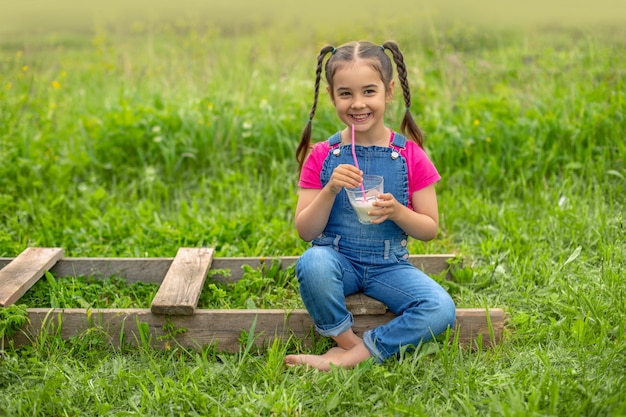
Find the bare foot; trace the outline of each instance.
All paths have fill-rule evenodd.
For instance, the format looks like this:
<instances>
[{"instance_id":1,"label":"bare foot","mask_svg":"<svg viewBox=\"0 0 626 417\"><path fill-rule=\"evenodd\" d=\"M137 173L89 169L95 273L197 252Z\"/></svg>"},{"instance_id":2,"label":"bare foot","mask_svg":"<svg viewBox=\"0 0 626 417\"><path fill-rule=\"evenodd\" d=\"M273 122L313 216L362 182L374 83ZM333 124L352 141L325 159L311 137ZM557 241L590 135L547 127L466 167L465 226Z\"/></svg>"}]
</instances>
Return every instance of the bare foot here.
<instances>
[{"instance_id":1,"label":"bare foot","mask_svg":"<svg viewBox=\"0 0 626 417\"><path fill-rule=\"evenodd\" d=\"M331 337L341 349L348 350L356 346L361 343L362 343L362 339L353 332L352 328L337 336Z\"/></svg>"},{"instance_id":2,"label":"bare foot","mask_svg":"<svg viewBox=\"0 0 626 417\"><path fill-rule=\"evenodd\" d=\"M333 347L327 351L324 355L301 354L295 355L287 355L284 359L284 363L289 366L294 366L303 365L312 366L318 369L320 368L315 364L319 365L323 362L328 355L332 355L340 353L339 351L347 351L340 347Z\"/></svg>"},{"instance_id":3,"label":"bare foot","mask_svg":"<svg viewBox=\"0 0 626 417\"><path fill-rule=\"evenodd\" d=\"M351 368L359 363L364 361L370 357L370 354L362 341L350 349L344 349L340 347L336 347L332 348L323 355L312 355L308 354L294 355L287 355L283 362L288 366L307 365L322 371L329 371L332 365L347 368Z\"/></svg>"}]
</instances>

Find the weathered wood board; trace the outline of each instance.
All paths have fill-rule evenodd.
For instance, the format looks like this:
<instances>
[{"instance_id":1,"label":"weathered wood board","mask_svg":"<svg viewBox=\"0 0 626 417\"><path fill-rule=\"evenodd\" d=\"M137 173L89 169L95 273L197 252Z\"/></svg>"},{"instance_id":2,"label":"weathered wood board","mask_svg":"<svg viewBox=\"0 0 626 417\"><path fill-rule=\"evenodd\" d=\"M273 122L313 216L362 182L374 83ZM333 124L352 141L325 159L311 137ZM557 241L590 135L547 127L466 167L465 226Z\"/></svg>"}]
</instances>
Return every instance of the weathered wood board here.
<instances>
[{"instance_id":1,"label":"weathered wood board","mask_svg":"<svg viewBox=\"0 0 626 417\"><path fill-rule=\"evenodd\" d=\"M57 277L70 276L91 276L97 278L116 276L124 277L128 283L140 282L153 283L161 283L175 258L71 258L67 257L57 261L49 270ZM211 279L224 283L235 282L241 278L244 272L242 266L247 265L253 268L257 268L263 265L270 265L275 261L280 262L282 268L286 268L298 261L298 256L282 256L278 257L214 257L210 268L216 273L211 275ZM449 254L434 254L430 255L411 255L408 260L429 275L435 275L447 270L449 266L448 262L456 256ZM0 269L11 262L14 258L0 258ZM228 274L220 274L220 270L228 270Z\"/></svg>"},{"instance_id":2,"label":"weathered wood board","mask_svg":"<svg viewBox=\"0 0 626 417\"><path fill-rule=\"evenodd\" d=\"M87 329L100 329L107 337L113 348L120 348L120 342L136 346L141 343L139 323L145 328L143 338L150 341L153 346L162 347L166 344L197 349L206 345L215 345L218 351L237 352L241 347L240 338L243 332L249 332L254 327L253 337L257 346L270 343L273 339L278 338L286 342L291 337L299 338L307 345L315 335L311 318L305 310L297 310L291 311L262 309L236 310L196 310L192 316L177 316L155 315L148 309L53 309L31 308L29 312L29 324L13 337L14 345L20 346L38 338L42 330L48 333L57 334L66 339L83 334ZM458 309L455 327L455 336L462 345L471 346L478 337L482 340L482 346L487 347L500 342L504 323L504 313L502 309L477 309ZM359 315L355 317L355 323L353 328L357 334L361 334L366 330L385 323L394 317L392 313ZM164 328L166 324L185 331L170 337Z\"/></svg>"},{"instance_id":3,"label":"weathered wood board","mask_svg":"<svg viewBox=\"0 0 626 417\"><path fill-rule=\"evenodd\" d=\"M27 291L34 285L43 274L63 256L63 250L59 248L37 248L29 247L0 270L0 307L6 307L14 303Z\"/></svg>"},{"instance_id":4,"label":"weathered wood board","mask_svg":"<svg viewBox=\"0 0 626 417\"><path fill-rule=\"evenodd\" d=\"M354 315L352 316L371 314L384 314L387 312L387 308L385 304L379 301L365 295L361 293L357 293L346 297L345 301L347 309Z\"/></svg>"},{"instance_id":5,"label":"weathered wood board","mask_svg":"<svg viewBox=\"0 0 626 417\"><path fill-rule=\"evenodd\" d=\"M254 328L255 344L263 344L276 337L286 341L292 336L310 343L315 336L311 319L305 310L221 310L195 309L208 272L214 271L210 279L225 283L234 282L242 278L244 265L256 268L278 261L283 269L295 263L298 257L260 257L214 258L212 248L181 249L175 258L63 258L61 249L29 248L15 258L0 258L0 300L7 305L16 302L48 269L56 276L89 276L100 278L116 275L125 278L129 283L146 282L162 284L150 309L64 309L28 308L29 321L12 339L18 346L40 337L42 331L56 333L65 338L79 336L89 329L101 329L114 347L120 347L123 343L136 344L141 340L139 328L153 345L178 344L187 347L198 347L211 344L224 351L236 351L240 349L240 335ZM501 342L504 326L504 311L500 309L471 308L458 310L454 332L460 343L470 345L480 338L484 347ZM347 297L346 302L355 319L354 329L358 334L391 320L394 316L385 305L362 294ZM409 260L430 275L449 274L449 262L455 255L443 254L439 255L411 255ZM174 336L166 334L165 325L186 330Z\"/></svg>"},{"instance_id":6,"label":"weathered wood board","mask_svg":"<svg viewBox=\"0 0 626 417\"><path fill-rule=\"evenodd\" d=\"M208 272L213 258L214 250L210 248L195 249L191 248L180 248L151 304L151 312L157 314L182 315L190 315L194 314Z\"/></svg>"}]
</instances>

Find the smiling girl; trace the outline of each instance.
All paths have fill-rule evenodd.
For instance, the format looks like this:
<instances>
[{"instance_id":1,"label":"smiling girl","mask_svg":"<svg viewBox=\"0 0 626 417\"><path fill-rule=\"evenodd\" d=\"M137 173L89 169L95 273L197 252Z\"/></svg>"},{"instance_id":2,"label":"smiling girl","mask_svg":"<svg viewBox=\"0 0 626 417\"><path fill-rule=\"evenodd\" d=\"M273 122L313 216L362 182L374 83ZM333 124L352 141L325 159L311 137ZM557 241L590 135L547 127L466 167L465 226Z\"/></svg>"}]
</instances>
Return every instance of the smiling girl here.
<instances>
[{"instance_id":1,"label":"smiling girl","mask_svg":"<svg viewBox=\"0 0 626 417\"><path fill-rule=\"evenodd\" d=\"M455 306L447 292L436 282L410 263L407 242L409 237L424 241L432 240L438 232L438 208L435 187L440 175L422 148L423 136L410 112L411 98L403 56L395 42L385 42L382 46L360 40L337 47L327 46L321 50L317 60L314 101L308 122L297 150L297 158L300 168L299 193L295 222L300 238L313 244L299 259L296 268L301 296L319 334L330 337L338 344L323 355L298 354L285 356L286 365L309 365L321 370L329 370L331 365L351 367L371 357L379 363L407 348L415 347L441 333L455 323ZM352 331L353 319L345 304L345 296L360 292L384 303L397 316L387 323L358 335ZM311 146L311 127L317 106L323 61L330 54L324 68L328 91L338 117L345 127L325 141ZM380 216L367 225L359 222L344 189L359 187L365 173L384 177L385 191L378 197L370 216ZM391 51L396 66L406 109L399 133L387 127L384 119L387 105L392 99L395 86L392 62L385 50Z\"/></svg>"}]
</instances>

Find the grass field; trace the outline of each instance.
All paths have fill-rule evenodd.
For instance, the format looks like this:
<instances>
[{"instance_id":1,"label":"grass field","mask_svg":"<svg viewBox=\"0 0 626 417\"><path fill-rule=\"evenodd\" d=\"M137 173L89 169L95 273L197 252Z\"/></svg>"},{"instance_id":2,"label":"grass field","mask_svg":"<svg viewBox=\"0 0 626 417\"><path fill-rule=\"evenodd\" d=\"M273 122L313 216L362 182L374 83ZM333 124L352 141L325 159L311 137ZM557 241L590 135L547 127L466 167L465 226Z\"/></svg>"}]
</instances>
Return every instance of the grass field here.
<instances>
[{"instance_id":1,"label":"grass field","mask_svg":"<svg viewBox=\"0 0 626 417\"><path fill-rule=\"evenodd\" d=\"M459 253L469 267L447 286L459 307L502 307L509 317L503 343L492 349L471 351L443 342L426 344L380 366L367 362L350 371L336 369L328 373L283 367L282 356L299 345L276 343L257 353L244 343L239 354L223 354L208 347L199 352L175 348L159 352L143 346L113 352L103 335L93 331L67 342L44 336L20 350L5 344L0 355L0 416L154 415L289 416L626 416L626 165L626 32L621 17L606 10L588 16L571 5L572 20L562 23L549 19L512 24L504 17L492 25L482 9L480 18L458 11L447 19L435 10L399 13L411 9L399 0L397 7L360 9L343 22L339 13L313 26L302 14L242 13L237 3L208 15L180 14L168 20L138 9L117 20L121 13L90 14L80 8L40 10L27 30L4 17L0 45L0 257L13 257L29 246L61 247L72 257L173 257L179 247L214 246L217 256L299 255L307 246L295 233L293 214L297 198L295 149L311 105L316 55L321 46L359 39L399 41L408 64L413 96L412 112L426 133L426 148L443 177L437 188L441 214L439 237L430 243L411 242L412 253ZM322 140L341 127L325 94L314 122L314 140ZM19 315L18 307L0 312L0 335ZM403 104L395 101L388 112L388 125L398 128ZM16 17L28 13L16 6Z\"/></svg>"}]
</instances>

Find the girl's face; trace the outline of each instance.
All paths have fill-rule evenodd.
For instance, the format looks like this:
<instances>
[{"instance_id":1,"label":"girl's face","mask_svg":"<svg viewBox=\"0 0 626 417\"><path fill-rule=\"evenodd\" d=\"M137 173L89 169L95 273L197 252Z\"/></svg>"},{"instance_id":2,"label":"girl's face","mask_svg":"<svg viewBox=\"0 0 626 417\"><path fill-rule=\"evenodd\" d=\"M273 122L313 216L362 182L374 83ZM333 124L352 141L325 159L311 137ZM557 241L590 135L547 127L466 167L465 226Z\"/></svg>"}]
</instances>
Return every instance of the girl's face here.
<instances>
[{"instance_id":1,"label":"girl's face","mask_svg":"<svg viewBox=\"0 0 626 417\"><path fill-rule=\"evenodd\" d=\"M348 126L354 125L357 132L365 133L371 138L387 134L384 122L384 115L387 103L391 100L394 84L393 80L386 89L379 74L365 61L346 63L336 70L333 79L333 88L327 87L339 118Z\"/></svg>"}]
</instances>

